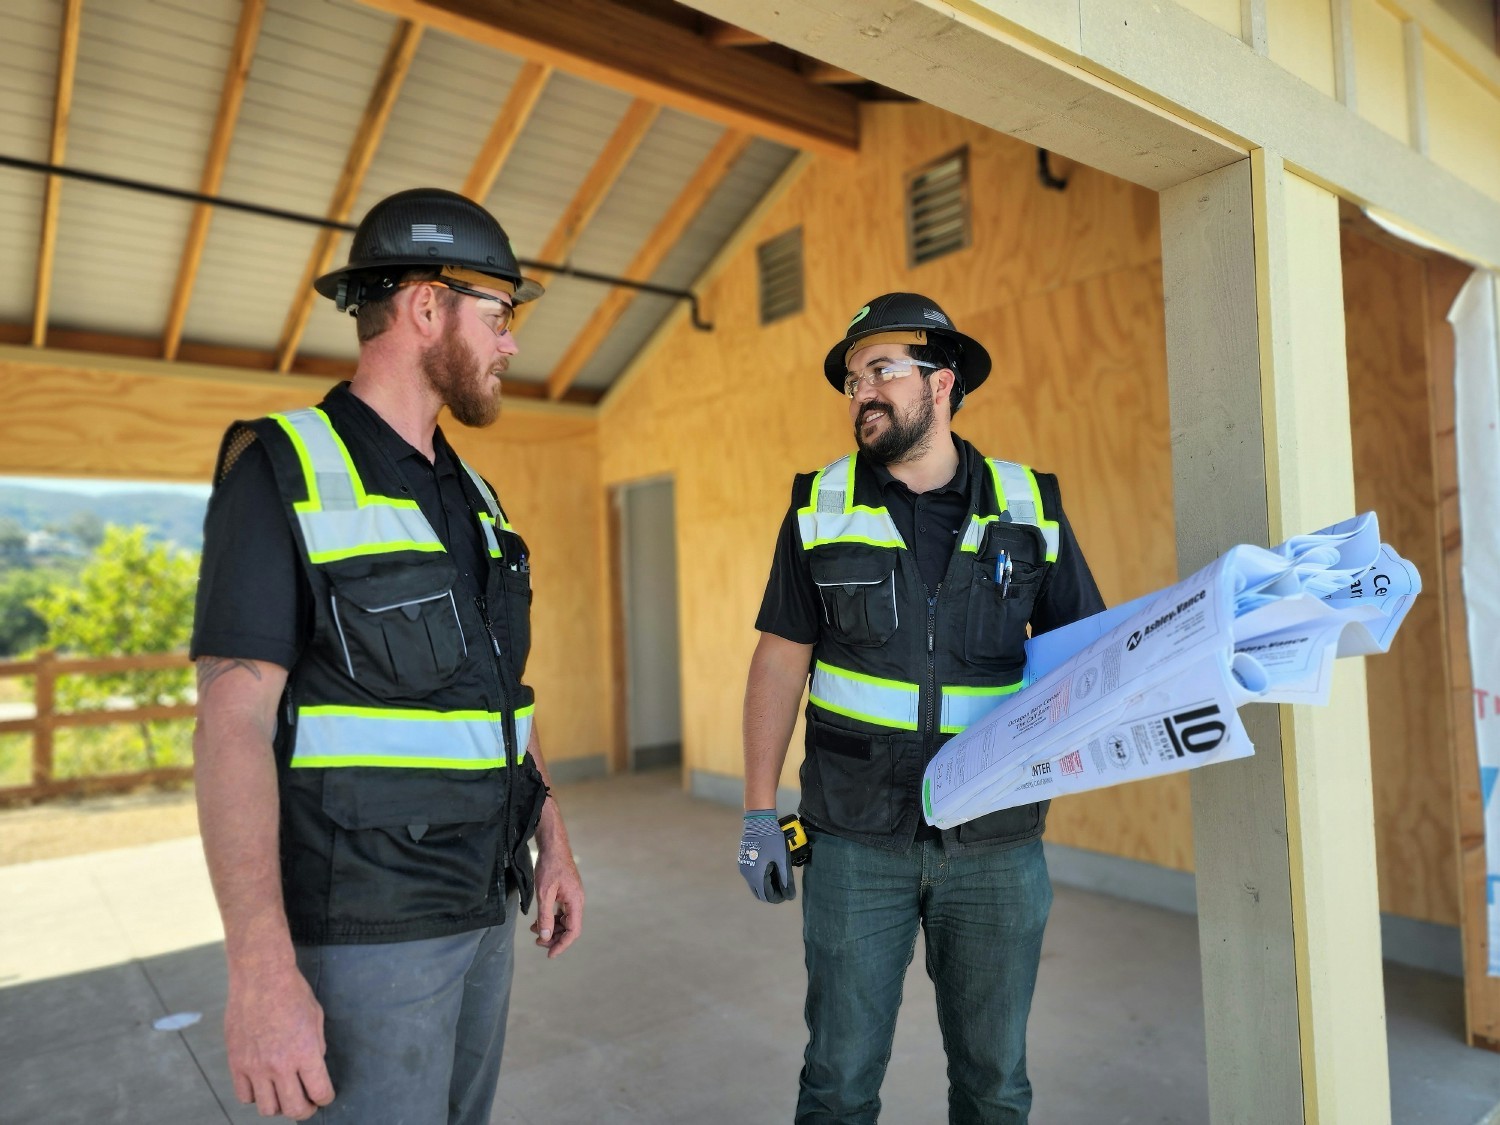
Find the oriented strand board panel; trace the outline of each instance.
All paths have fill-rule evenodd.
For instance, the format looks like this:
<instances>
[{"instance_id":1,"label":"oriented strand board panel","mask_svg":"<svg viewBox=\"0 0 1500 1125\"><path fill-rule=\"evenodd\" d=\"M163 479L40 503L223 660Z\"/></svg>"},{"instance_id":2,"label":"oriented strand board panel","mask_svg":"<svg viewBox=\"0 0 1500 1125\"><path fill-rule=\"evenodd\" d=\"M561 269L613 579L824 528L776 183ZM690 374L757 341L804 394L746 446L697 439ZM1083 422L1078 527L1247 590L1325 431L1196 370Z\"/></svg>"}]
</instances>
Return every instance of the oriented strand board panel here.
<instances>
[{"instance_id":1,"label":"oriented strand board panel","mask_svg":"<svg viewBox=\"0 0 1500 1125\"><path fill-rule=\"evenodd\" d=\"M527 675L538 696L538 724L546 760L605 754L612 716L601 687L607 680L602 618L587 595L600 580L602 520L594 420L585 415L518 409L507 410L493 429L472 432L450 422L445 428L459 452L496 486L509 516L531 546L535 592L532 654ZM108 357L88 356L83 367L10 358L22 349L9 349L0 362L0 474L30 474L196 482L209 481L222 434L229 422L316 402L329 384L315 379L271 376L183 378L110 368Z\"/></svg>"},{"instance_id":2,"label":"oriented strand board panel","mask_svg":"<svg viewBox=\"0 0 1500 1125\"><path fill-rule=\"evenodd\" d=\"M1430 157L1437 163L1487 195L1500 201L1500 97L1493 87L1482 83L1453 62L1451 58L1428 43L1424 47L1424 68Z\"/></svg>"},{"instance_id":3,"label":"oriented strand board panel","mask_svg":"<svg viewBox=\"0 0 1500 1125\"><path fill-rule=\"evenodd\" d=\"M1289 72L1331 98L1335 96L1333 34L1330 0L1266 0L1268 52L1270 58Z\"/></svg>"},{"instance_id":4,"label":"oriented strand board panel","mask_svg":"<svg viewBox=\"0 0 1500 1125\"><path fill-rule=\"evenodd\" d=\"M1378 0L1354 0L1352 12L1355 59L1356 110L1361 116L1400 141L1408 142L1410 135L1407 101L1406 63L1401 20Z\"/></svg>"},{"instance_id":5,"label":"oriented strand board panel","mask_svg":"<svg viewBox=\"0 0 1500 1125\"><path fill-rule=\"evenodd\" d=\"M682 324L622 390L607 401L599 435L605 485L670 473L676 486L685 757L689 769L741 776L740 712L757 611L794 473L816 469L854 446L846 404L821 378L821 359L856 309L877 293L904 288L925 291L992 350L996 371L959 413L955 429L991 455L1023 460L1059 474L1069 513L1110 603L1140 595L1175 578L1157 208L1155 194L1089 169L1054 159L1054 172L1071 177L1066 192L1047 191L1036 180L1036 149L920 104L865 106L863 152L855 162L817 160L765 217L748 243L708 288L706 308L716 327L708 334ZM1057 841L1180 868L1192 862L1186 785L1152 783L1056 803L1049 836ZM972 168L973 236L971 247L913 269L907 268L901 209L903 172L967 144ZM804 232L805 311L762 328L758 323L754 246L796 225ZM795 785L801 735L794 741L783 783Z\"/></svg>"},{"instance_id":6,"label":"oriented strand board panel","mask_svg":"<svg viewBox=\"0 0 1500 1125\"><path fill-rule=\"evenodd\" d=\"M1440 538L1428 400L1426 270L1424 261L1347 232L1343 239L1346 323L1357 508L1378 513L1383 538L1417 566L1427 588L1414 604L1389 654L1366 662L1381 909L1452 926L1459 921L1454 812L1443 668L1432 656L1443 651Z\"/></svg>"}]
</instances>

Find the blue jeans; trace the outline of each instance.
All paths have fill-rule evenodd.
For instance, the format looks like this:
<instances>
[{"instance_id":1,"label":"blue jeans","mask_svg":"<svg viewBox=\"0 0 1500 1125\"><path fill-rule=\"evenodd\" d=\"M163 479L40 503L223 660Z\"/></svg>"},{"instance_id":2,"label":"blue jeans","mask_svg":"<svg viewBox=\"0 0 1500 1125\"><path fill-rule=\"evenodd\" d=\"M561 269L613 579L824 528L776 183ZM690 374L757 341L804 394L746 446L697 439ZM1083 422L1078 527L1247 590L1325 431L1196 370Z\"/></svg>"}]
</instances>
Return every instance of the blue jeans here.
<instances>
[{"instance_id":1,"label":"blue jeans","mask_svg":"<svg viewBox=\"0 0 1500 1125\"><path fill-rule=\"evenodd\" d=\"M327 1064L336 1100L311 1118L320 1125L442 1125L485 1125L489 1120L500 1068L513 969L513 941L519 909L516 895L510 895L504 924L448 937L384 944L297 946L297 964L324 1009Z\"/></svg>"},{"instance_id":2,"label":"blue jeans","mask_svg":"<svg viewBox=\"0 0 1500 1125\"><path fill-rule=\"evenodd\" d=\"M1052 891L1040 838L1012 849L948 855L939 840L917 842L905 852L885 852L824 833L813 833L812 859L803 876L804 939L808 981L805 1015L809 1031L796 1118L799 1125L863 1125L877 1121L881 1105L879 1091L890 1056L906 970L912 960L919 923L925 930L928 974L935 984L938 1016L948 1061L949 1119L953 1125L1026 1125L1033 1094L1026 1072L1025 1033Z\"/></svg>"}]
</instances>

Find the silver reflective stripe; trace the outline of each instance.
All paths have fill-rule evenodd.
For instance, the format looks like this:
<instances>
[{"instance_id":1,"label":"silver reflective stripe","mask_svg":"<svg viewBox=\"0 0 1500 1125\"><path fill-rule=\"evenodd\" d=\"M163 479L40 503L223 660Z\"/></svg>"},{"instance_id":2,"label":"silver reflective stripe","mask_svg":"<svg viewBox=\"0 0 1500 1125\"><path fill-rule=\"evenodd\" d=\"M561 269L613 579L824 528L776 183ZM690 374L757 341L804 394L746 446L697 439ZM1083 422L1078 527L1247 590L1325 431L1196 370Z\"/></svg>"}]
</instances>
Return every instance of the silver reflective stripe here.
<instances>
[{"instance_id":1,"label":"silver reflective stripe","mask_svg":"<svg viewBox=\"0 0 1500 1125\"><path fill-rule=\"evenodd\" d=\"M298 708L296 742L290 765L294 768L333 768L358 766L396 768L486 769L505 767L503 713L478 711L447 712L317 705ZM516 712L517 764L524 759L532 728L534 705Z\"/></svg>"},{"instance_id":2,"label":"silver reflective stripe","mask_svg":"<svg viewBox=\"0 0 1500 1125\"><path fill-rule=\"evenodd\" d=\"M809 699L813 704L831 712L874 724L905 730L918 730L920 688L917 684L879 678L839 668L817 660L812 678Z\"/></svg>"},{"instance_id":3,"label":"silver reflective stripe","mask_svg":"<svg viewBox=\"0 0 1500 1125\"><path fill-rule=\"evenodd\" d=\"M312 564L356 556L401 551L443 552L444 548L414 500L367 495L345 447L321 409L309 408L272 416L291 439L301 461L309 497L294 506Z\"/></svg>"},{"instance_id":4,"label":"silver reflective stripe","mask_svg":"<svg viewBox=\"0 0 1500 1125\"><path fill-rule=\"evenodd\" d=\"M512 526L508 521L495 495L484 480L474 469L460 458L459 462L486 503L490 514L503 530L513 530Z\"/></svg>"},{"instance_id":5,"label":"silver reflective stripe","mask_svg":"<svg viewBox=\"0 0 1500 1125\"><path fill-rule=\"evenodd\" d=\"M1002 698L1021 690L1024 680L1013 684L996 687L956 687L944 686L942 690L940 729L941 733L959 733L991 711Z\"/></svg>"},{"instance_id":6,"label":"silver reflective stripe","mask_svg":"<svg viewBox=\"0 0 1500 1125\"><path fill-rule=\"evenodd\" d=\"M486 543L487 551L492 558L501 558L502 552L495 531L495 519L481 512L478 517Z\"/></svg>"},{"instance_id":7,"label":"silver reflective stripe","mask_svg":"<svg viewBox=\"0 0 1500 1125\"><path fill-rule=\"evenodd\" d=\"M988 463L992 470L1003 510L1008 511L1013 522L1037 527L1042 533L1046 544L1046 561L1053 562L1057 559L1060 532L1057 522L1046 520L1042 507L1039 490L1034 473L1028 466L1010 462L990 459Z\"/></svg>"},{"instance_id":8,"label":"silver reflective stripe","mask_svg":"<svg viewBox=\"0 0 1500 1125\"><path fill-rule=\"evenodd\" d=\"M854 542L883 547L906 547L886 509L853 505L855 457L851 454L832 463L819 472L814 480L809 505L798 510L799 531L804 549L835 542Z\"/></svg>"}]
</instances>

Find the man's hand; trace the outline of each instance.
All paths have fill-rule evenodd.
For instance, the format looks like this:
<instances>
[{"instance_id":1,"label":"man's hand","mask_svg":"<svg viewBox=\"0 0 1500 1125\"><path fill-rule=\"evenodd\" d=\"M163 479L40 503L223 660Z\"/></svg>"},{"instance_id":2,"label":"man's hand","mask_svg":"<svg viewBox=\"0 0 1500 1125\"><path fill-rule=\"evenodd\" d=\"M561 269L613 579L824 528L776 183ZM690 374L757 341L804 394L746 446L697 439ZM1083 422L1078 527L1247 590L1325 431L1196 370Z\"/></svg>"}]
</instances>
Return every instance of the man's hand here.
<instances>
[{"instance_id":1,"label":"man's hand","mask_svg":"<svg viewBox=\"0 0 1500 1125\"><path fill-rule=\"evenodd\" d=\"M537 935L535 945L546 949L549 959L557 957L580 936L583 921L584 893L582 884L560 816L544 806L542 825L537 834L538 854L535 871L538 918L529 928Z\"/></svg>"},{"instance_id":2,"label":"man's hand","mask_svg":"<svg viewBox=\"0 0 1500 1125\"><path fill-rule=\"evenodd\" d=\"M231 970L225 1021L225 1034L229 1066L238 1100L245 1104L254 1103L262 1117L281 1115L297 1121L305 1120L335 1099L324 1058L326 1050L322 1010L302 974L294 967L277 971Z\"/></svg>"},{"instance_id":3,"label":"man's hand","mask_svg":"<svg viewBox=\"0 0 1500 1125\"><path fill-rule=\"evenodd\" d=\"M795 886L786 840L777 818L775 808L747 811L744 815L744 827L739 849L739 869L757 899L774 904L796 899Z\"/></svg>"}]
</instances>

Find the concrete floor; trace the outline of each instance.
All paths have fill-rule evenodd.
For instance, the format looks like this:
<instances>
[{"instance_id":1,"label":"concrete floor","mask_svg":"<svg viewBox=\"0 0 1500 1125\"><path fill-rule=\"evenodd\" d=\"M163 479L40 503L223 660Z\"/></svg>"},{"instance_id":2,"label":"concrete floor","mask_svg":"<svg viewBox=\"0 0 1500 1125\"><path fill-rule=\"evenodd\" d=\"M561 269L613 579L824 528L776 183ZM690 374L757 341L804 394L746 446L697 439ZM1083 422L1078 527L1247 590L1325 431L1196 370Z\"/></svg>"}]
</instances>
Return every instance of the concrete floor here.
<instances>
[{"instance_id":1,"label":"concrete floor","mask_svg":"<svg viewBox=\"0 0 1500 1125\"><path fill-rule=\"evenodd\" d=\"M753 1125L790 1120L802 1047L800 915L796 904L770 907L752 901L733 868L738 811L683 795L672 771L566 785L559 790L589 894L582 942L556 963L521 944L507 1050L494 1121L513 1125ZM181 1125L262 1120L232 1098L221 1039L224 974L216 917L195 838L0 868L0 1122ZM1208 1119L1196 924L1187 916L1059 886L1029 1035L1036 1125L1203 1125ZM1477 1125L1500 1100L1500 1057L1464 1047L1459 980L1390 965L1385 973L1395 1125ZM946 1121L944 1068L931 993L918 949L884 1092L884 1120L900 1125ZM184 1030L155 1030L156 1019L185 1011L203 1018Z\"/></svg>"}]
</instances>

